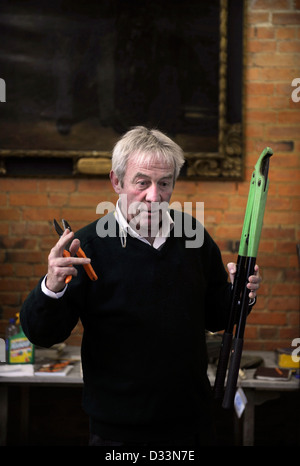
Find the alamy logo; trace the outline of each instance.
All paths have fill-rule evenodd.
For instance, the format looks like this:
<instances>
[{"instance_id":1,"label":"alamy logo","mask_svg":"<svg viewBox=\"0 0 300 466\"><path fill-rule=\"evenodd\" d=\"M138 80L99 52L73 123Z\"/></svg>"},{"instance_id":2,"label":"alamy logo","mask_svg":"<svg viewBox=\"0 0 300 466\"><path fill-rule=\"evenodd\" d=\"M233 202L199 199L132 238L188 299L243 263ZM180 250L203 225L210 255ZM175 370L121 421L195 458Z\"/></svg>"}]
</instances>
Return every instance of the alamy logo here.
<instances>
[{"instance_id":1,"label":"alamy logo","mask_svg":"<svg viewBox=\"0 0 300 466\"><path fill-rule=\"evenodd\" d=\"M298 363L300 362L300 356L297 354L300 354L300 338L296 338L292 341L292 345L293 347L296 346L296 347L292 352L292 358L293 362Z\"/></svg>"},{"instance_id":2,"label":"alamy logo","mask_svg":"<svg viewBox=\"0 0 300 466\"><path fill-rule=\"evenodd\" d=\"M5 340L1 338L0 339L0 363L2 362L6 362L6 347Z\"/></svg>"},{"instance_id":3,"label":"alamy logo","mask_svg":"<svg viewBox=\"0 0 300 466\"><path fill-rule=\"evenodd\" d=\"M0 102L6 102L6 84L4 79L0 78Z\"/></svg>"},{"instance_id":4,"label":"alamy logo","mask_svg":"<svg viewBox=\"0 0 300 466\"><path fill-rule=\"evenodd\" d=\"M203 245L204 237L204 202L197 202L194 210L196 218L192 218L193 202L184 202L183 207L179 201L171 204L167 202L152 202L150 209L148 204L143 202L134 202L127 204L127 194L121 194L119 200L120 209L126 219L129 226L129 234L132 230L144 238L161 236L165 237L169 236L171 232L176 237L185 237L185 248L198 248ZM97 222L96 230L99 237L116 237L117 235L115 219L111 216L103 221L102 218ZM115 211L115 205L108 201L99 203L96 210L96 214L102 214ZM174 215L174 220L170 229L170 218L168 214L171 209ZM119 235L123 235L124 231L121 227Z\"/></svg>"},{"instance_id":5,"label":"alamy logo","mask_svg":"<svg viewBox=\"0 0 300 466\"><path fill-rule=\"evenodd\" d=\"M291 84L292 87L295 87L297 88L293 90L291 95L292 101L296 103L300 101L300 78L294 78ZM297 85L299 87L296 87Z\"/></svg>"}]
</instances>

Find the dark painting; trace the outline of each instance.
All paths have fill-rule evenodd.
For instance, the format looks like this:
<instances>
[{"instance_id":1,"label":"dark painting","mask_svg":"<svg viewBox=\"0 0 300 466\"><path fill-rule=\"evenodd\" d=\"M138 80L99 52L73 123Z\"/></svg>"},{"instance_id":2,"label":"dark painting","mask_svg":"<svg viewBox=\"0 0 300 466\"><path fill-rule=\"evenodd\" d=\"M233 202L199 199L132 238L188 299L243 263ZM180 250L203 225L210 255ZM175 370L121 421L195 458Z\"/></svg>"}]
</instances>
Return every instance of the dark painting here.
<instances>
[{"instance_id":1,"label":"dark painting","mask_svg":"<svg viewBox=\"0 0 300 466\"><path fill-rule=\"evenodd\" d=\"M209 2L169 0L160 1L122 0L103 0L99 2L59 1L2 1L1 27L0 77L6 82L6 103L0 103L0 149L7 155L10 149L17 156L21 150L31 156L30 151L46 151L49 156L56 151L77 151L85 156L94 151L95 155L108 154L119 137L132 126L143 125L160 129L176 140L187 153L218 153L220 122L219 106L220 54L220 0L213 0Z\"/></svg>"}]
</instances>

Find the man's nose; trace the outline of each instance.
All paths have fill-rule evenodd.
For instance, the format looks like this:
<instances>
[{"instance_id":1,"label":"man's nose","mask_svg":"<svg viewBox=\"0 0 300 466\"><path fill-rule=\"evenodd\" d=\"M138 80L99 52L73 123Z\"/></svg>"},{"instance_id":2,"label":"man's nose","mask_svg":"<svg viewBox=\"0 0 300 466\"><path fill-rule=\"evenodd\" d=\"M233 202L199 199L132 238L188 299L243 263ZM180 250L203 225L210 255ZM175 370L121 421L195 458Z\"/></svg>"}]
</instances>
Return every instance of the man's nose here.
<instances>
[{"instance_id":1,"label":"man's nose","mask_svg":"<svg viewBox=\"0 0 300 466\"><path fill-rule=\"evenodd\" d=\"M160 200L160 192L158 186L154 183L152 183L150 187L147 189L146 196L145 200L149 202L159 202Z\"/></svg>"}]
</instances>

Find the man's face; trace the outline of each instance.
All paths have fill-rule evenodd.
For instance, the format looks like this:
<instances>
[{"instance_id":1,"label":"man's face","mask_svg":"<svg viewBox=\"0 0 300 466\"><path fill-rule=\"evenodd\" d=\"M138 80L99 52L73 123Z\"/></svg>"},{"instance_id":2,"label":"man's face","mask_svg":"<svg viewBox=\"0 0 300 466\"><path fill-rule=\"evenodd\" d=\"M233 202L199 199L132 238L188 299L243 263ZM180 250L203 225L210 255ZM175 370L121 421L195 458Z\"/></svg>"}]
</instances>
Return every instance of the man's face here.
<instances>
[{"instance_id":1,"label":"man's face","mask_svg":"<svg viewBox=\"0 0 300 466\"><path fill-rule=\"evenodd\" d=\"M174 168L162 162L156 161L156 159L152 162L147 161L143 163L137 162L134 157L130 157L128 163L122 186L113 171L111 174L111 180L115 190L120 195L121 201L121 209L123 214L127 220L135 229L140 230L141 236L153 236L150 234L152 226L152 233L156 234L162 219L162 208L159 209L159 204L163 203L164 209L169 202L173 191L174 183Z\"/></svg>"}]
</instances>

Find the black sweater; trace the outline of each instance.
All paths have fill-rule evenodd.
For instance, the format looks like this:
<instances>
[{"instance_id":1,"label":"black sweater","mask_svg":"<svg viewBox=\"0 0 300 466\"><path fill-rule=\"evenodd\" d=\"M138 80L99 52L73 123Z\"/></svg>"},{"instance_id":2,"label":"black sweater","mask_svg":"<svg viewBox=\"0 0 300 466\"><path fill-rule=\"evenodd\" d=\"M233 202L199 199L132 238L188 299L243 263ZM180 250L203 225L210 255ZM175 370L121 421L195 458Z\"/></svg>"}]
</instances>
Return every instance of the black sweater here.
<instances>
[{"instance_id":1,"label":"black sweater","mask_svg":"<svg viewBox=\"0 0 300 466\"><path fill-rule=\"evenodd\" d=\"M98 281L91 282L81 266L77 277L72 280L62 298L53 300L42 293L40 282L24 303L21 312L21 322L24 332L33 343L46 347L65 340L80 318L84 328L82 344L82 360L84 380L83 407L90 417L93 432L114 440L148 440L167 433L180 431L191 432L206 425L211 389L206 373L207 363L205 329L216 331L225 327L229 309L230 287L218 247L205 230L202 248L186 248L186 237L177 237L172 233L162 248L158 250L128 235L126 248L122 247L116 226L117 237L99 238L96 232L97 221L80 230L76 235L81 241L81 247L91 259L93 267L98 276ZM103 223L113 219L110 214L99 221Z\"/></svg>"}]
</instances>

